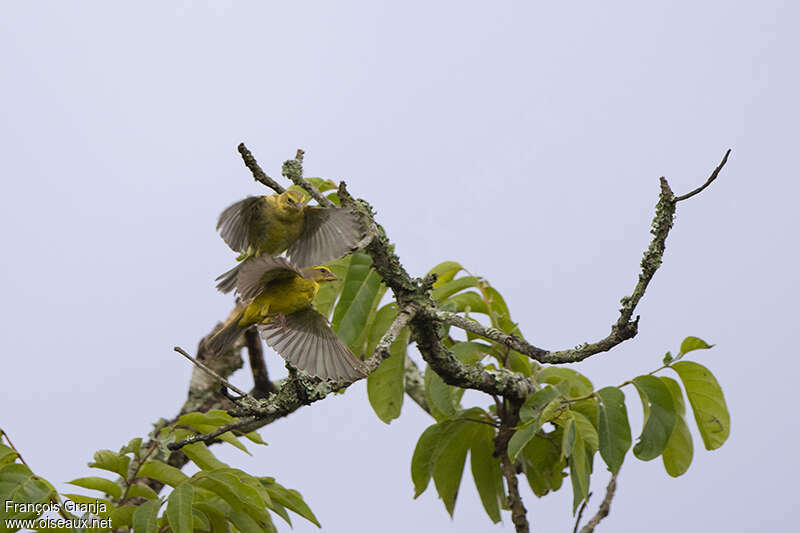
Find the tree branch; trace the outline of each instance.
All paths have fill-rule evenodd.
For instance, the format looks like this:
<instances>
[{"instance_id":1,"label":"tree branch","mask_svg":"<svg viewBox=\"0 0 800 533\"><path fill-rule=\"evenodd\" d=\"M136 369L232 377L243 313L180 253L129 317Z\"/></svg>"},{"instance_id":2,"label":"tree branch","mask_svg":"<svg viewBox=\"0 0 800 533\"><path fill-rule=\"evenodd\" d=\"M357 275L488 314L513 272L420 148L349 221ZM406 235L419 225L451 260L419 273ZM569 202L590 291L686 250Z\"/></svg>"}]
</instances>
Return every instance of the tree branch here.
<instances>
[{"instance_id":1,"label":"tree branch","mask_svg":"<svg viewBox=\"0 0 800 533\"><path fill-rule=\"evenodd\" d=\"M310 194L317 202L321 207L335 207L333 203L326 197L312 184L303 178L303 150L299 149L295 158L284 162L282 168L282 175L287 178Z\"/></svg>"},{"instance_id":2,"label":"tree branch","mask_svg":"<svg viewBox=\"0 0 800 533\"><path fill-rule=\"evenodd\" d=\"M425 397L424 384L424 379L422 374L413 359L406 354L405 362L404 377L404 390L406 394L426 412L431 414L430 408Z\"/></svg>"},{"instance_id":3,"label":"tree branch","mask_svg":"<svg viewBox=\"0 0 800 533\"><path fill-rule=\"evenodd\" d=\"M265 398L276 391L277 387L269 379L267 369L263 354L263 346L257 328L251 327L246 330L244 335L254 386L250 394L255 398Z\"/></svg>"},{"instance_id":4,"label":"tree branch","mask_svg":"<svg viewBox=\"0 0 800 533\"><path fill-rule=\"evenodd\" d=\"M286 190L279 184L267 175L261 168L252 154L243 143L240 143L237 148L243 160L245 165L251 172L255 180L263 184L277 193L282 193Z\"/></svg>"},{"instance_id":5,"label":"tree branch","mask_svg":"<svg viewBox=\"0 0 800 533\"><path fill-rule=\"evenodd\" d=\"M508 444L515 431L514 427L519 423L519 416L520 402L509 401L504 403L498 412L501 421L501 425L495 438L495 450L494 455L499 457L502 474L506 481L508 492L508 505L512 514L512 521L517 533L529 533L529 523L526 515L527 511L520 496L516 469L512 460L508 455Z\"/></svg>"},{"instance_id":6,"label":"tree branch","mask_svg":"<svg viewBox=\"0 0 800 533\"><path fill-rule=\"evenodd\" d=\"M214 371L194 358L181 348L175 345L174 351L182 355L207 374L215 379L225 386L232 390L241 396L246 396L248 395L230 383Z\"/></svg>"},{"instance_id":7,"label":"tree branch","mask_svg":"<svg viewBox=\"0 0 800 533\"><path fill-rule=\"evenodd\" d=\"M368 373L372 373L384 360L390 356L390 348L402 329L406 326L416 313L416 309L412 307L407 307L399 312L387 331L377 345L373 353L364 363Z\"/></svg>"},{"instance_id":8,"label":"tree branch","mask_svg":"<svg viewBox=\"0 0 800 533\"><path fill-rule=\"evenodd\" d=\"M615 494L617 474L613 474L607 486L605 498L601 503L596 514L594 515L580 531L580 533L592 533L601 520L609 515L611 503Z\"/></svg>"}]
</instances>

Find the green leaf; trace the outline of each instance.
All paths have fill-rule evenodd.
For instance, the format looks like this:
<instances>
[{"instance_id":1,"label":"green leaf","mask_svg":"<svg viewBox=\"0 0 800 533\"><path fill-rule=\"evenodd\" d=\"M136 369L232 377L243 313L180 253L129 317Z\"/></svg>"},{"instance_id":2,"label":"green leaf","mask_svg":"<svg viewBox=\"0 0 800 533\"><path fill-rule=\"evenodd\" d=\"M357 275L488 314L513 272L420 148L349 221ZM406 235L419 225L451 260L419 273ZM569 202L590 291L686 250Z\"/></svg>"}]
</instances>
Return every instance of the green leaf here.
<instances>
[{"instance_id":1,"label":"green leaf","mask_svg":"<svg viewBox=\"0 0 800 533\"><path fill-rule=\"evenodd\" d=\"M416 445L411 464L411 474L415 489L414 499L422 494L426 489L432 476L435 464L444 450L452 439L456 437L465 421L463 420L455 419L446 421L429 426L421 435Z\"/></svg>"},{"instance_id":2,"label":"green leaf","mask_svg":"<svg viewBox=\"0 0 800 533\"><path fill-rule=\"evenodd\" d=\"M565 409L563 403L562 398L559 397L552 400L543 408L539 417L540 423L544 424L545 422L552 421L558 417Z\"/></svg>"},{"instance_id":3,"label":"green leaf","mask_svg":"<svg viewBox=\"0 0 800 533\"><path fill-rule=\"evenodd\" d=\"M439 420L452 416L456 413L460 396L457 397L457 387L453 387L446 384L440 376L428 365L425 371L424 379L426 399L434 417Z\"/></svg>"},{"instance_id":4,"label":"green leaf","mask_svg":"<svg viewBox=\"0 0 800 533\"><path fill-rule=\"evenodd\" d=\"M0 466L13 462L19 455L11 449L11 448L0 443Z\"/></svg>"},{"instance_id":5,"label":"green leaf","mask_svg":"<svg viewBox=\"0 0 800 533\"><path fill-rule=\"evenodd\" d=\"M175 487L190 478L180 470L161 461L149 460L141 465L138 475L141 477L147 477L161 482L172 487Z\"/></svg>"},{"instance_id":6,"label":"green leaf","mask_svg":"<svg viewBox=\"0 0 800 533\"><path fill-rule=\"evenodd\" d=\"M222 532L227 533L229 530L228 523L223 513L212 504L205 502L199 502L194 504L194 508L204 513L210 522L211 531L215 533Z\"/></svg>"},{"instance_id":7,"label":"green leaf","mask_svg":"<svg viewBox=\"0 0 800 533\"><path fill-rule=\"evenodd\" d=\"M376 298L381 290L381 277L371 268L372 260L370 256L361 252L352 253L350 266L346 275L342 292L334 310L332 325L339 338L357 354L361 353L363 347L354 346L359 339L368 321L368 317L377 305Z\"/></svg>"},{"instance_id":8,"label":"green leaf","mask_svg":"<svg viewBox=\"0 0 800 533\"><path fill-rule=\"evenodd\" d=\"M117 507L110 501L103 498L96 498L80 494L63 493L61 496L78 504L85 505L90 505L98 509L97 516L106 517Z\"/></svg>"},{"instance_id":9,"label":"green leaf","mask_svg":"<svg viewBox=\"0 0 800 533\"><path fill-rule=\"evenodd\" d=\"M269 494L272 500L296 513L317 526L321 528L321 525L298 491L293 489L288 489L282 486L270 478L261 478L261 482L264 486Z\"/></svg>"},{"instance_id":10,"label":"green leaf","mask_svg":"<svg viewBox=\"0 0 800 533\"><path fill-rule=\"evenodd\" d=\"M134 505L126 505L117 508L110 512L109 515L111 525L115 528L121 528L124 526L133 526L133 516L135 512L140 506Z\"/></svg>"},{"instance_id":11,"label":"green leaf","mask_svg":"<svg viewBox=\"0 0 800 533\"><path fill-rule=\"evenodd\" d=\"M730 417L721 387L711 372L704 366L694 362L681 361L673 364L671 368L677 372L685 388L695 419L706 449L711 450L717 449L727 440L730 430Z\"/></svg>"},{"instance_id":12,"label":"green leaf","mask_svg":"<svg viewBox=\"0 0 800 533\"><path fill-rule=\"evenodd\" d=\"M590 380L581 374L569 368L554 366L549 366L544 368L538 373L537 378L539 383L557 384L564 381L568 386L567 392L570 397L578 397L587 395L593 391L593 385Z\"/></svg>"},{"instance_id":13,"label":"green leaf","mask_svg":"<svg viewBox=\"0 0 800 533\"><path fill-rule=\"evenodd\" d=\"M277 531L272 523L271 519L268 514L265 520L261 522L257 521L250 515L242 511L233 511L228 517L235 527L242 533L254 533L273 532Z\"/></svg>"},{"instance_id":14,"label":"green leaf","mask_svg":"<svg viewBox=\"0 0 800 533\"><path fill-rule=\"evenodd\" d=\"M486 296L489 305L493 326L509 334L513 334L522 337L521 333L517 325L511 320L509 310L507 305L500 293L490 286L483 286L483 292Z\"/></svg>"},{"instance_id":15,"label":"green leaf","mask_svg":"<svg viewBox=\"0 0 800 533\"><path fill-rule=\"evenodd\" d=\"M377 345L390 327L397 315L397 305L394 301L381 307L376 313L373 319L367 339L367 346L366 351L367 355L372 355Z\"/></svg>"},{"instance_id":16,"label":"green leaf","mask_svg":"<svg viewBox=\"0 0 800 533\"><path fill-rule=\"evenodd\" d=\"M121 454L132 453L135 457L139 452L143 439L139 437L130 440L127 445L124 446L120 451Z\"/></svg>"},{"instance_id":17,"label":"green leaf","mask_svg":"<svg viewBox=\"0 0 800 533\"><path fill-rule=\"evenodd\" d=\"M473 276L464 276L459 278L448 281L438 286L431 291L431 296L435 301L442 302L454 294L468 288L479 286L481 281L480 278Z\"/></svg>"},{"instance_id":18,"label":"green leaf","mask_svg":"<svg viewBox=\"0 0 800 533\"><path fill-rule=\"evenodd\" d=\"M150 500L154 499L158 499L158 495L153 489L146 485L137 483L134 483L128 487L127 497L139 497L144 498Z\"/></svg>"},{"instance_id":19,"label":"green leaf","mask_svg":"<svg viewBox=\"0 0 800 533\"><path fill-rule=\"evenodd\" d=\"M337 280L328 282L321 284L313 301L313 308L329 319L335 303L341 292L344 285L344 281L351 261L351 255L327 263L326 266L337 276Z\"/></svg>"},{"instance_id":20,"label":"green leaf","mask_svg":"<svg viewBox=\"0 0 800 533\"><path fill-rule=\"evenodd\" d=\"M251 455L245 445L230 431L228 431L218 436L217 438L243 451L249 455ZM210 433L210 431L205 431L202 433Z\"/></svg>"},{"instance_id":21,"label":"green leaf","mask_svg":"<svg viewBox=\"0 0 800 533\"><path fill-rule=\"evenodd\" d=\"M677 422L677 415L671 393L663 381L653 375L644 375L635 377L632 381L640 395L644 412L644 427L637 443L633 448L633 452L636 457L644 461L649 461L659 456L664 450Z\"/></svg>"},{"instance_id":22,"label":"green leaf","mask_svg":"<svg viewBox=\"0 0 800 533\"><path fill-rule=\"evenodd\" d=\"M474 291L468 291L453 295L446 301L454 303L455 308L455 312L464 313L479 313L489 315L490 311L489 307L486 302L480 294Z\"/></svg>"},{"instance_id":23,"label":"green leaf","mask_svg":"<svg viewBox=\"0 0 800 533\"><path fill-rule=\"evenodd\" d=\"M511 369L512 371L520 373L527 377L532 376L532 369L530 359L526 356L514 350L509 350L507 360L507 367Z\"/></svg>"},{"instance_id":24,"label":"green leaf","mask_svg":"<svg viewBox=\"0 0 800 533\"><path fill-rule=\"evenodd\" d=\"M509 441L507 453L512 462L516 460L519 454L533 437L538 433L541 428L541 421L535 420L531 424L515 432Z\"/></svg>"},{"instance_id":25,"label":"green leaf","mask_svg":"<svg viewBox=\"0 0 800 533\"><path fill-rule=\"evenodd\" d=\"M475 428L479 424L472 422L468 422L460 426L457 436L449 441L442 451L434 466L433 473L433 480L438 493L451 517L453 516L454 508L462 477L468 451L472 442Z\"/></svg>"},{"instance_id":26,"label":"green leaf","mask_svg":"<svg viewBox=\"0 0 800 533\"><path fill-rule=\"evenodd\" d=\"M691 463L693 455L693 445L691 435L685 419L685 413L686 411L682 392L679 384L671 378L661 376L660 378L665 384L672 394L674 402L678 409L679 417L676 425L662 454L662 458L665 469L670 476L677 477L681 475L687 471Z\"/></svg>"},{"instance_id":27,"label":"green leaf","mask_svg":"<svg viewBox=\"0 0 800 533\"><path fill-rule=\"evenodd\" d=\"M126 478L130 461L130 457L110 450L99 450L94 455L94 462L89 463L89 467L107 470Z\"/></svg>"},{"instance_id":28,"label":"green leaf","mask_svg":"<svg viewBox=\"0 0 800 533\"><path fill-rule=\"evenodd\" d=\"M537 497L542 497L551 491L556 491L562 486L563 478L563 471L567 462L560 456L561 447L552 441L561 442L560 434L556 434L546 437L539 434L532 439L523 450L522 456L525 463L525 474L531 489Z\"/></svg>"},{"instance_id":29,"label":"green leaf","mask_svg":"<svg viewBox=\"0 0 800 533\"><path fill-rule=\"evenodd\" d=\"M202 531L210 531L211 526L211 522L205 513L198 509L192 506L192 526L193 530Z\"/></svg>"},{"instance_id":30,"label":"green leaf","mask_svg":"<svg viewBox=\"0 0 800 533\"><path fill-rule=\"evenodd\" d=\"M204 442L198 442L184 446L181 450L188 458L203 470L215 470L225 468L229 468L227 464L217 459Z\"/></svg>"},{"instance_id":31,"label":"green leaf","mask_svg":"<svg viewBox=\"0 0 800 533\"><path fill-rule=\"evenodd\" d=\"M574 421L574 419L570 417L566 421L564 425L562 439L562 457L567 458L573 454L575 444L577 440L577 436Z\"/></svg>"},{"instance_id":32,"label":"green leaf","mask_svg":"<svg viewBox=\"0 0 800 533\"><path fill-rule=\"evenodd\" d=\"M235 511L244 511L260 524L272 523L265 508L270 496L257 479L239 470L233 469L222 469L224 470L205 471L195 475L197 482L201 487L214 492L227 502Z\"/></svg>"},{"instance_id":33,"label":"green leaf","mask_svg":"<svg viewBox=\"0 0 800 533\"><path fill-rule=\"evenodd\" d=\"M569 413L573 418L575 425L576 435L581 438L591 451L596 451L599 447L599 439L597 431L591 422L586 416L579 412L570 410Z\"/></svg>"},{"instance_id":34,"label":"green leaf","mask_svg":"<svg viewBox=\"0 0 800 533\"><path fill-rule=\"evenodd\" d=\"M167 500L166 514L170 527L174 533L183 533L187 532L191 533L193 529L192 502L194 494L194 487L188 482L180 485L171 492Z\"/></svg>"},{"instance_id":35,"label":"green leaf","mask_svg":"<svg viewBox=\"0 0 800 533\"><path fill-rule=\"evenodd\" d=\"M116 483L107 479L99 477L85 477L81 478L78 478L67 483L80 487L100 491L111 496L116 499L120 498L122 494L122 488Z\"/></svg>"},{"instance_id":36,"label":"green leaf","mask_svg":"<svg viewBox=\"0 0 800 533\"><path fill-rule=\"evenodd\" d=\"M5 513L4 502L11 501L18 503L45 503L55 496L55 492L50 484L44 480L34 476L28 467L19 463L11 463L0 467L0 513ZM27 518L37 515L29 513L12 513L5 518Z\"/></svg>"},{"instance_id":37,"label":"green leaf","mask_svg":"<svg viewBox=\"0 0 800 533\"><path fill-rule=\"evenodd\" d=\"M685 338L681 344L680 349L680 355L684 355L692 351L700 349L709 349L713 347L713 345L710 345L701 339L693 336L690 336Z\"/></svg>"},{"instance_id":38,"label":"green leaf","mask_svg":"<svg viewBox=\"0 0 800 533\"><path fill-rule=\"evenodd\" d=\"M476 342L458 342L450 348L458 360L466 364L475 364L482 360L491 348L484 344Z\"/></svg>"},{"instance_id":39,"label":"green leaf","mask_svg":"<svg viewBox=\"0 0 800 533\"><path fill-rule=\"evenodd\" d=\"M455 275L464 268L459 263L451 261L447 261L439 264L431 269L428 274L437 274L437 279L433 286L435 288L439 287L453 279Z\"/></svg>"},{"instance_id":40,"label":"green leaf","mask_svg":"<svg viewBox=\"0 0 800 533\"><path fill-rule=\"evenodd\" d=\"M601 399L599 417L599 449L601 456L608 466L610 471L616 474L619 470L624 460L625 455L630 448L632 442L630 425L628 419L623 391L615 387L605 387L595 393Z\"/></svg>"},{"instance_id":41,"label":"green leaf","mask_svg":"<svg viewBox=\"0 0 800 533\"><path fill-rule=\"evenodd\" d=\"M252 442L262 445L266 446L267 444L261 437L259 433L256 431L252 431L243 435Z\"/></svg>"},{"instance_id":42,"label":"green leaf","mask_svg":"<svg viewBox=\"0 0 800 533\"><path fill-rule=\"evenodd\" d=\"M570 476L573 489L573 516L581 503L588 495L590 482L591 468L588 461L586 448L582 438L576 437L573 450L569 458Z\"/></svg>"},{"instance_id":43,"label":"green leaf","mask_svg":"<svg viewBox=\"0 0 800 533\"><path fill-rule=\"evenodd\" d=\"M303 179L305 179L315 187L320 193L325 192L330 190L337 189L337 185L333 180L325 178L315 177L307 177ZM307 196L310 198L310 195Z\"/></svg>"},{"instance_id":44,"label":"green leaf","mask_svg":"<svg viewBox=\"0 0 800 533\"><path fill-rule=\"evenodd\" d=\"M492 522L497 523L501 521L500 509L504 506L505 498L499 458L493 457L494 449L494 439L495 433L491 427L483 425L476 424L470 445L470 458L472 474L483 506Z\"/></svg>"},{"instance_id":45,"label":"green leaf","mask_svg":"<svg viewBox=\"0 0 800 533\"><path fill-rule=\"evenodd\" d=\"M201 431L205 431L210 426L216 429L237 420L226 412L222 410L211 410L205 413L197 412L193 412L182 415L177 421L175 425L182 425L192 427Z\"/></svg>"},{"instance_id":46,"label":"green leaf","mask_svg":"<svg viewBox=\"0 0 800 533\"><path fill-rule=\"evenodd\" d=\"M547 386L528 396L520 409L520 421L524 424L530 424L525 427L515 432L509 442L507 455L514 461L520 452L535 435L539 430L546 419L543 417L545 407L551 404L560 406L558 399L561 393L557 388Z\"/></svg>"},{"instance_id":47,"label":"green leaf","mask_svg":"<svg viewBox=\"0 0 800 533\"><path fill-rule=\"evenodd\" d=\"M404 382L405 362L407 347L410 337L410 332L408 328L404 328L390 347L390 356L381 363L376 370L367 377L367 392L370 403L377 416L385 423L389 423L400 416L404 397Z\"/></svg>"},{"instance_id":48,"label":"green leaf","mask_svg":"<svg viewBox=\"0 0 800 533\"><path fill-rule=\"evenodd\" d=\"M599 430L599 402L594 396L586 399L575 402L570 405L570 410L580 413L586 417L591 423L595 430Z\"/></svg>"},{"instance_id":49,"label":"green leaf","mask_svg":"<svg viewBox=\"0 0 800 533\"><path fill-rule=\"evenodd\" d=\"M135 533L154 533L158 531L158 513L162 502L159 500L151 500L140 505L133 514L133 528Z\"/></svg>"}]
</instances>

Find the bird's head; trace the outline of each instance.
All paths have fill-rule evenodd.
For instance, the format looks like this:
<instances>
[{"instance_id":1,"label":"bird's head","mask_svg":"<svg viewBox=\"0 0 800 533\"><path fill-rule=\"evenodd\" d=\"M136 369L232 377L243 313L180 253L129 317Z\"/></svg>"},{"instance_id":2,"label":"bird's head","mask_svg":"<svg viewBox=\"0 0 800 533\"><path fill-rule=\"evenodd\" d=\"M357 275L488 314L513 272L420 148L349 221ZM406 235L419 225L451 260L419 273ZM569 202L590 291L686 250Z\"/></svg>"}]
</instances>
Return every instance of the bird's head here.
<instances>
[{"instance_id":1,"label":"bird's head","mask_svg":"<svg viewBox=\"0 0 800 533\"><path fill-rule=\"evenodd\" d=\"M330 281L334 281L338 279L336 275L325 266L311 266L303 269L305 275L309 279L319 282Z\"/></svg>"},{"instance_id":2,"label":"bird's head","mask_svg":"<svg viewBox=\"0 0 800 533\"><path fill-rule=\"evenodd\" d=\"M299 191L291 189L284 192L279 195L279 205L283 210L292 211L301 211L305 205L304 195Z\"/></svg>"}]
</instances>

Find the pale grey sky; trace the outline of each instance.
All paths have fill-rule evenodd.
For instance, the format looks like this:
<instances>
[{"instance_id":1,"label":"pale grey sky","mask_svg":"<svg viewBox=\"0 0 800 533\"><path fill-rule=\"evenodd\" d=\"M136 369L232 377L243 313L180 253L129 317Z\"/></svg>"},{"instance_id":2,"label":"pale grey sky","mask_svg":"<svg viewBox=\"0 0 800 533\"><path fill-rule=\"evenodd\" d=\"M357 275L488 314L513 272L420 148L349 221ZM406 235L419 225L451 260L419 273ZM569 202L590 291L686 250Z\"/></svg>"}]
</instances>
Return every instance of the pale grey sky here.
<instances>
[{"instance_id":1,"label":"pale grey sky","mask_svg":"<svg viewBox=\"0 0 800 533\"><path fill-rule=\"evenodd\" d=\"M244 195L263 192L240 163L235 145L244 140L272 176L299 146L306 150L306 173L347 180L351 193L371 201L406 267L416 276L442 260L457 260L501 290L528 340L543 347L563 348L604 337L635 282L662 174L680 194L701 184L729 146L734 151L721 177L705 193L680 205L664 262L640 307L640 334L635 339L578 367L600 388L650 370L688 334L717 345L695 359L713 370L724 388L732 417L732 436L720 451L706 452L695 429L695 459L687 475L671 480L658 460L643 464L628 454L610 516L598 531L787 531L798 522L793 481L800 472L796 443L800 433L794 412L797 372L797 172L799 7L791 2L405 2L256 2L138 2L127 7L107 2L7 2L0 23L0 156L3 306L0 316L4 341L0 422L36 472L56 483L87 475L92 452L144 435L157 418L172 416L183 401L191 368L171 350L177 344L193 351L199 338L229 311L230 299L215 292L212 279L232 264L233 256L213 230L218 211ZM301 490L327 531L511 531L510 517L493 527L480 506L470 475L466 472L452 522L431 488L415 502L408 468L416 438L431 421L410 401L400 419L386 427L370 410L362 384L262 430L269 446L248 457L234 450L221 455L233 464ZM570 486L540 502L524 492L534 531L572 530ZM596 507L608 477L600 465L592 480ZM636 435L641 418L638 398L626 390ZM269 370L283 372L280 358L268 353ZM295 532L317 531L298 517ZM249 387L244 371L233 382Z\"/></svg>"}]
</instances>

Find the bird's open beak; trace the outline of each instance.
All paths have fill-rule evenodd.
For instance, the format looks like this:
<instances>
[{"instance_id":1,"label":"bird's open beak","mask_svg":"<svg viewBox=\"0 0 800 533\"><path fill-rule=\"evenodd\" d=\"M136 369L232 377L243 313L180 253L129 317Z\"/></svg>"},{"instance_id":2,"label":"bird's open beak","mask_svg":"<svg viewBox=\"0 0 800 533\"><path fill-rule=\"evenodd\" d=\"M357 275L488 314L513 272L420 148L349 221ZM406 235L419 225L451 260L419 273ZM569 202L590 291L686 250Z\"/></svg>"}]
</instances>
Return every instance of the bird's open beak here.
<instances>
[{"instance_id":1,"label":"bird's open beak","mask_svg":"<svg viewBox=\"0 0 800 533\"><path fill-rule=\"evenodd\" d=\"M339 279L336 275L331 272L330 274L326 274L325 279L325 280L330 281L335 281Z\"/></svg>"}]
</instances>

